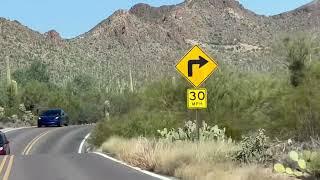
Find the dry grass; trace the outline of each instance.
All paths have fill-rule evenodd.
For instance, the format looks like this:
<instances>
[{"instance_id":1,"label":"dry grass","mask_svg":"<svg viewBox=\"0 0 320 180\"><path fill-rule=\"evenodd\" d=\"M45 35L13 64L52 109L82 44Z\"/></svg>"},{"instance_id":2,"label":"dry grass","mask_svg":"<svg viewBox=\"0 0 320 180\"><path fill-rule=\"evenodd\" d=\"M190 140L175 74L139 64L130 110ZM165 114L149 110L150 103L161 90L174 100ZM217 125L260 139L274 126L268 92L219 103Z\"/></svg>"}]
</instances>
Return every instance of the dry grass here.
<instances>
[{"instance_id":1,"label":"dry grass","mask_svg":"<svg viewBox=\"0 0 320 180\"><path fill-rule=\"evenodd\" d=\"M187 142L179 142L171 143L164 141L151 140L143 138L131 139L130 140L116 137L112 137L101 146L102 151L114 154L118 158L128 163L128 164L159 173L173 176L188 180L211 180L215 179L222 180L271 180L275 179L286 180L290 179L290 178L272 173L271 169L267 169L256 166L250 166L240 167L231 161L231 154L240 148L233 143L215 142L203 142L199 143Z\"/></svg>"},{"instance_id":2,"label":"dry grass","mask_svg":"<svg viewBox=\"0 0 320 180\"><path fill-rule=\"evenodd\" d=\"M209 163L198 163L200 164L187 165L176 170L175 176L180 178L184 180L295 180L287 176L278 174L274 174L271 169L268 169L253 165L241 167L234 164L230 162L226 162L224 163L215 164Z\"/></svg>"},{"instance_id":3,"label":"dry grass","mask_svg":"<svg viewBox=\"0 0 320 180\"><path fill-rule=\"evenodd\" d=\"M101 148L103 152L108 152L116 155L116 157L126 162L131 165L139 167L143 169L150 170L154 170L155 165L155 161L154 150L152 142L147 140L148 139L137 139L127 140L122 138L114 137L112 138L111 138L103 144Z\"/></svg>"}]
</instances>

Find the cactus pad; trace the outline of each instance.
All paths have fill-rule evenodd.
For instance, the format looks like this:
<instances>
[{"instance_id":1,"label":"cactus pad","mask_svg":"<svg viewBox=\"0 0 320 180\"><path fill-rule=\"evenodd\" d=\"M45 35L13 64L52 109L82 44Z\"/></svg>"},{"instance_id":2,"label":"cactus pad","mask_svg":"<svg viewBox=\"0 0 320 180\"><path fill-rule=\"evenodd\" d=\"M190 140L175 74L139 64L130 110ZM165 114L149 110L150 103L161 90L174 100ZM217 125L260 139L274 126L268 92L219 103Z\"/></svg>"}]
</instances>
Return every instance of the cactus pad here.
<instances>
[{"instance_id":1,"label":"cactus pad","mask_svg":"<svg viewBox=\"0 0 320 180\"><path fill-rule=\"evenodd\" d=\"M287 171L286 170L284 166L282 164L278 163L274 165L274 170L279 173L283 173Z\"/></svg>"},{"instance_id":2,"label":"cactus pad","mask_svg":"<svg viewBox=\"0 0 320 180\"><path fill-rule=\"evenodd\" d=\"M290 159L294 161L298 162L299 158L299 156L297 152L295 151L291 151L289 154Z\"/></svg>"}]
</instances>

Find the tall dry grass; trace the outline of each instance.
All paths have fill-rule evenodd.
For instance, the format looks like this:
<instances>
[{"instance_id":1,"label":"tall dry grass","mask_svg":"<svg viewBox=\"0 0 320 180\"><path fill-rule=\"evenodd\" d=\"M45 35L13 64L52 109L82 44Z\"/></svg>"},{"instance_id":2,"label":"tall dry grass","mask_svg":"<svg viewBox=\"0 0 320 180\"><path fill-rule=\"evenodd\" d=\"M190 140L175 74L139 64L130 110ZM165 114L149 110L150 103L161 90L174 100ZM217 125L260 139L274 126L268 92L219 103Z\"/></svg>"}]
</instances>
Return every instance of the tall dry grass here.
<instances>
[{"instance_id":1,"label":"tall dry grass","mask_svg":"<svg viewBox=\"0 0 320 180\"><path fill-rule=\"evenodd\" d=\"M232 161L231 155L240 148L237 145L233 143L211 141L205 142L189 142L185 141L181 142L171 142L160 140L152 140L144 138L127 139L116 137L112 137L102 145L101 150L106 153L112 153L119 159L131 165L147 170L162 174L173 176L187 180L210 180L214 179L221 180L269 180L278 179L285 180L291 178L273 174L271 170L256 166L245 166L241 167Z\"/></svg>"}]
</instances>

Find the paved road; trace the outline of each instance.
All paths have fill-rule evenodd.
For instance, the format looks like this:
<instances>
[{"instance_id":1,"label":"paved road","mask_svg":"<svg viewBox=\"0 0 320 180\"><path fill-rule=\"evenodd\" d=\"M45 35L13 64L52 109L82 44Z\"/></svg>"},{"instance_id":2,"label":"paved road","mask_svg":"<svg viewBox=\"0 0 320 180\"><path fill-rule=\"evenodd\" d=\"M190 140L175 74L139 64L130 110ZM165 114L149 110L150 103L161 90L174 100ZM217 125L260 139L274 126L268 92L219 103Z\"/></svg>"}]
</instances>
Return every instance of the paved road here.
<instances>
[{"instance_id":1,"label":"paved road","mask_svg":"<svg viewBox=\"0 0 320 180\"><path fill-rule=\"evenodd\" d=\"M90 131L92 127L90 126L68 126L70 127L54 128L29 128L13 131L6 133L10 143L12 156L6 156L0 157L0 177L4 180L87 180L160 180L143 173L102 157L96 154L88 153L79 154L77 153L82 140Z\"/></svg>"}]
</instances>

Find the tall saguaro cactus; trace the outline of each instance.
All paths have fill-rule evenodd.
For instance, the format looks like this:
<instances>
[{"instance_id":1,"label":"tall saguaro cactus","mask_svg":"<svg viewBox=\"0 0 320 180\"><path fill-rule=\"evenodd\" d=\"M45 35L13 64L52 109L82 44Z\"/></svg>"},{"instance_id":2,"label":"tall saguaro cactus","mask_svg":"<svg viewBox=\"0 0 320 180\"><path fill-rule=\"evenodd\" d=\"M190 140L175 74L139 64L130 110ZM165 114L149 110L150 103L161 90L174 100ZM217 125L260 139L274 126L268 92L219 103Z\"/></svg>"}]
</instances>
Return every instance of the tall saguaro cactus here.
<instances>
[{"instance_id":1,"label":"tall saguaro cactus","mask_svg":"<svg viewBox=\"0 0 320 180\"><path fill-rule=\"evenodd\" d=\"M133 92L134 90L133 80L131 68L130 68L129 72L130 82L130 91Z\"/></svg>"},{"instance_id":2,"label":"tall saguaro cactus","mask_svg":"<svg viewBox=\"0 0 320 180\"><path fill-rule=\"evenodd\" d=\"M10 58L6 57L6 65L7 69L6 67L7 73L6 75L7 79L7 89L9 100L10 101L8 103L9 107L13 107L16 103L18 91L18 86L16 81L14 80L12 80L11 76L11 72L9 59Z\"/></svg>"},{"instance_id":3,"label":"tall saguaro cactus","mask_svg":"<svg viewBox=\"0 0 320 180\"><path fill-rule=\"evenodd\" d=\"M7 84L8 86L11 82L11 71L9 62L9 58L7 56L6 59L6 70Z\"/></svg>"}]
</instances>

